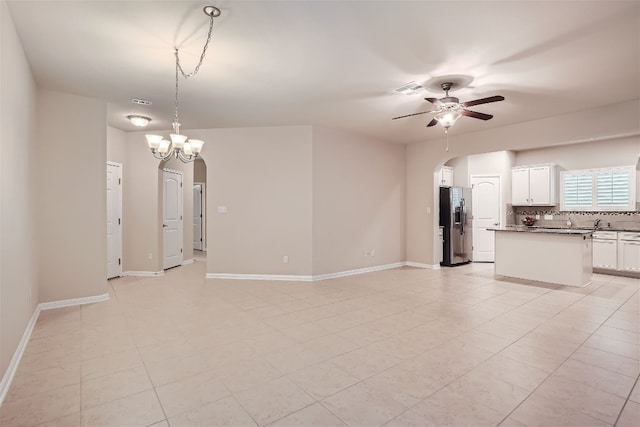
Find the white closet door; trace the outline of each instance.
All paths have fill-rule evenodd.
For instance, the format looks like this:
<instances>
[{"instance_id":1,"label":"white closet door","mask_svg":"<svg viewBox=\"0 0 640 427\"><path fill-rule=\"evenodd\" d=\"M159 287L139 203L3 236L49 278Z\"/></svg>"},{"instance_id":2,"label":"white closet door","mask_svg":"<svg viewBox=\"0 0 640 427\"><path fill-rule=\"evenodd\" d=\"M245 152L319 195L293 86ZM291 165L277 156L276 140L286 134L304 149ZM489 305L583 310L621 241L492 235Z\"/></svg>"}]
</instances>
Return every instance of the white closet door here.
<instances>
[{"instance_id":1,"label":"white closet door","mask_svg":"<svg viewBox=\"0 0 640 427\"><path fill-rule=\"evenodd\" d=\"M107 187L106 191L107 219L107 279L121 276L122 272L122 248L121 225L122 212L121 199L121 188L122 166L114 163L107 163Z\"/></svg>"},{"instance_id":2,"label":"white closet door","mask_svg":"<svg viewBox=\"0 0 640 427\"><path fill-rule=\"evenodd\" d=\"M495 262L495 239L494 232L486 229L500 226L501 187L499 176L489 176L485 177L475 176L471 176L471 184L473 188L472 195L473 200L472 204L473 226L473 258L474 262Z\"/></svg>"},{"instance_id":3,"label":"white closet door","mask_svg":"<svg viewBox=\"0 0 640 427\"><path fill-rule=\"evenodd\" d=\"M183 261L183 252L182 248L183 234L182 201L182 174L176 171L164 170L163 173L164 190L163 195L163 215L164 259L163 268L166 269L181 265Z\"/></svg>"}]
</instances>

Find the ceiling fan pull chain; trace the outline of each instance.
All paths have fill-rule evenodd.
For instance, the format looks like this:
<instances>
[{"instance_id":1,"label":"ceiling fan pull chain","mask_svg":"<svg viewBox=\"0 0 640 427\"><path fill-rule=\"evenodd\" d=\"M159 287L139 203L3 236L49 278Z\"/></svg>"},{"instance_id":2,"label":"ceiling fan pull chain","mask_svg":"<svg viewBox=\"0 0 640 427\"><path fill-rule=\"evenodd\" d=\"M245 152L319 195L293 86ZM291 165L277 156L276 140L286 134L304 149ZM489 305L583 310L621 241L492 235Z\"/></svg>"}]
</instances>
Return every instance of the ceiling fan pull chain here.
<instances>
[{"instance_id":1,"label":"ceiling fan pull chain","mask_svg":"<svg viewBox=\"0 0 640 427\"><path fill-rule=\"evenodd\" d=\"M219 9L212 6L207 6L203 9L204 13L210 17L209 28L206 41L203 48L199 61L195 68L193 72L189 73L185 73L180 62L179 55L179 51L178 47L175 47L175 54L177 66L180 72L185 79L187 79L197 74L198 71L204 60L205 55L211 38L214 20L214 17L218 17L221 13Z\"/></svg>"},{"instance_id":2,"label":"ceiling fan pull chain","mask_svg":"<svg viewBox=\"0 0 640 427\"><path fill-rule=\"evenodd\" d=\"M449 142L448 129L445 129L446 141L446 152L450 151L449 150Z\"/></svg>"}]
</instances>

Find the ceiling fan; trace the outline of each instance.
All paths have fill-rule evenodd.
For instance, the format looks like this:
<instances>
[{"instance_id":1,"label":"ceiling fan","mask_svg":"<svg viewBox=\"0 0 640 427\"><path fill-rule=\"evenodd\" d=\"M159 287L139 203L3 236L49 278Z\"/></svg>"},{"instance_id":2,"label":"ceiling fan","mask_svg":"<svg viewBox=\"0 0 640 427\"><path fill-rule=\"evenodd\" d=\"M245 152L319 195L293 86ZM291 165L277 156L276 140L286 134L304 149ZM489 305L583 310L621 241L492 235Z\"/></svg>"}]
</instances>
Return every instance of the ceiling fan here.
<instances>
[{"instance_id":1,"label":"ceiling fan","mask_svg":"<svg viewBox=\"0 0 640 427\"><path fill-rule=\"evenodd\" d=\"M430 113L435 113L434 118L426 125L429 127L439 124L447 131L455 122L462 115L482 120L487 120L492 119L493 115L478 112L466 109L466 107L495 102L504 100L504 97L498 95L460 103L459 98L449 96L449 91L454 86L454 82L442 82L441 87L445 92L445 97L439 99L435 98L424 98L434 105L435 109L427 111L396 117L391 120L394 120L423 114Z\"/></svg>"}]
</instances>

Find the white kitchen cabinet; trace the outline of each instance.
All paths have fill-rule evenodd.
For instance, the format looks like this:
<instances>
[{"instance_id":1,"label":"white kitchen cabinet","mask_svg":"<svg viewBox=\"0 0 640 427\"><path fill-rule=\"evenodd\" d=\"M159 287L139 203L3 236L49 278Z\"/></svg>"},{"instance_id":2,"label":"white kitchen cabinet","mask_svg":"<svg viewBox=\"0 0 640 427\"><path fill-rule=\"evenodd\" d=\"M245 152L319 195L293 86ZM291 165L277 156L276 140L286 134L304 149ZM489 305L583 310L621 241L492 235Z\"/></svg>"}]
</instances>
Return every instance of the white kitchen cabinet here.
<instances>
[{"instance_id":1,"label":"white kitchen cabinet","mask_svg":"<svg viewBox=\"0 0 640 427\"><path fill-rule=\"evenodd\" d=\"M617 269L617 251L618 247L617 232L602 231L594 232L593 239L593 268L608 269L614 270Z\"/></svg>"},{"instance_id":2,"label":"white kitchen cabinet","mask_svg":"<svg viewBox=\"0 0 640 427\"><path fill-rule=\"evenodd\" d=\"M440 169L439 178L439 185L442 186L453 186L453 176L454 170L450 167L444 166Z\"/></svg>"},{"instance_id":3,"label":"white kitchen cabinet","mask_svg":"<svg viewBox=\"0 0 640 427\"><path fill-rule=\"evenodd\" d=\"M618 235L617 265L617 269L621 271L630 272L640 272L640 233L626 232L620 232Z\"/></svg>"},{"instance_id":4,"label":"white kitchen cabinet","mask_svg":"<svg viewBox=\"0 0 640 427\"><path fill-rule=\"evenodd\" d=\"M512 205L517 206L551 206L556 205L557 201L556 178L556 166L551 164L546 165L530 166L523 166L512 169Z\"/></svg>"}]
</instances>

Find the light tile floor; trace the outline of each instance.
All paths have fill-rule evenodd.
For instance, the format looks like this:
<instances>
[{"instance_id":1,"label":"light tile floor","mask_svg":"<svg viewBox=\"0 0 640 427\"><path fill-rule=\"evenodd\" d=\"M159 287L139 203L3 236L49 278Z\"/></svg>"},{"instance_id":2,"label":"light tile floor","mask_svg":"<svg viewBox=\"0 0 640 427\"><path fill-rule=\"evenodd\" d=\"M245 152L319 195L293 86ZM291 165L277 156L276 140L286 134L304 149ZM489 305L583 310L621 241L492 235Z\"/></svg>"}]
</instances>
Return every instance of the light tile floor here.
<instances>
[{"instance_id":1,"label":"light tile floor","mask_svg":"<svg viewBox=\"0 0 640 427\"><path fill-rule=\"evenodd\" d=\"M162 278L119 278L109 282L111 299L107 302L42 312L0 413L1 426L267 426L636 426L640 425L639 280L595 274L593 285L580 289L494 277L492 264L475 264L437 271L403 268L312 283L204 280L205 263L200 260L193 264L168 271Z\"/></svg>"}]
</instances>

